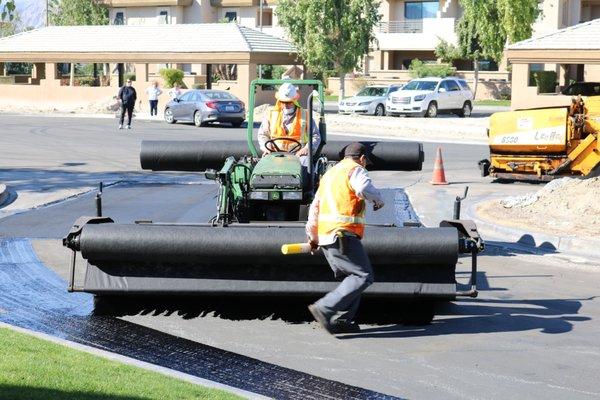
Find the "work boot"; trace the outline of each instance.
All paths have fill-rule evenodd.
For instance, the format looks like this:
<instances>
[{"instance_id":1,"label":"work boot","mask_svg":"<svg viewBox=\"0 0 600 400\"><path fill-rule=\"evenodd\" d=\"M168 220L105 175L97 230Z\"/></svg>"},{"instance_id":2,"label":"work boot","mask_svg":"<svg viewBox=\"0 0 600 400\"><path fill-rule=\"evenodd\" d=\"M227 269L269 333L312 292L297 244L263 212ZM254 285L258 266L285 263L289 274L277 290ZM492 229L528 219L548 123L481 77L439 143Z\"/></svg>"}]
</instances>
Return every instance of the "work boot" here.
<instances>
[{"instance_id":1,"label":"work boot","mask_svg":"<svg viewBox=\"0 0 600 400\"><path fill-rule=\"evenodd\" d=\"M360 328L359 324L354 321L335 321L335 322L331 324L331 327L332 333L356 333L360 332L361 328Z\"/></svg>"},{"instance_id":2,"label":"work boot","mask_svg":"<svg viewBox=\"0 0 600 400\"><path fill-rule=\"evenodd\" d=\"M312 304L307 307L314 318L325 330L331 334L333 334L331 322L315 304Z\"/></svg>"},{"instance_id":3,"label":"work boot","mask_svg":"<svg viewBox=\"0 0 600 400\"><path fill-rule=\"evenodd\" d=\"M123 129L123 125L121 124L119 124L118 128L119 130Z\"/></svg>"}]
</instances>

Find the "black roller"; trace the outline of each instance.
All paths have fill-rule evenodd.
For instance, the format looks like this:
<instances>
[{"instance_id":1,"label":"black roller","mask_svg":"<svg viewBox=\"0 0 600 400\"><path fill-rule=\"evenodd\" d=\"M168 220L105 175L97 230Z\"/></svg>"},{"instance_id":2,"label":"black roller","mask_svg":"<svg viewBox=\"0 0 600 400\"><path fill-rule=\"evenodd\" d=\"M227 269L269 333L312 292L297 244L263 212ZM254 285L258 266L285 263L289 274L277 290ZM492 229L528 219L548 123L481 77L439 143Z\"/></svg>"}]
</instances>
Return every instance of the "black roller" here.
<instances>
[{"instance_id":1,"label":"black roller","mask_svg":"<svg viewBox=\"0 0 600 400\"><path fill-rule=\"evenodd\" d=\"M140 155L141 167L146 170L163 171L204 171L208 169L221 169L227 157L233 156L236 160L244 156L251 155L246 141L142 141Z\"/></svg>"},{"instance_id":2,"label":"black roller","mask_svg":"<svg viewBox=\"0 0 600 400\"><path fill-rule=\"evenodd\" d=\"M324 259L319 256L303 255L285 256L281 254L281 245L288 243L305 242L306 235L303 227L269 227L252 225L248 226L241 225L226 227L138 224L114 224L85 225L80 238L81 255L88 260L102 260L183 263L202 263L214 265L251 264L268 264L323 265ZM453 265L457 262L458 248L458 236L455 228L419 228L367 227L363 243L373 264L390 265L409 265L420 264Z\"/></svg>"},{"instance_id":3,"label":"black roller","mask_svg":"<svg viewBox=\"0 0 600 400\"><path fill-rule=\"evenodd\" d=\"M251 154L246 141L142 141L140 156L142 169L158 171L204 171L208 169L220 169L223 165L226 158L232 156L237 159ZM362 143L368 147L373 165L369 166L368 170L411 171L417 171L422 169L424 155L421 143L413 142L378 142L366 141ZM324 146L322 153L331 161L338 161L342 159L344 148L351 142L347 141L330 141Z\"/></svg>"},{"instance_id":4,"label":"black roller","mask_svg":"<svg viewBox=\"0 0 600 400\"><path fill-rule=\"evenodd\" d=\"M362 141L360 142L369 148L372 165L367 168L370 170L401 171L421 171L424 158L424 154L422 144L417 142L384 142ZM328 141L322 152L330 161L338 161L342 159L345 147L350 143L347 141Z\"/></svg>"},{"instance_id":5,"label":"black roller","mask_svg":"<svg viewBox=\"0 0 600 400\"><path fill-rule=\"evenodd\" d=\"M306 241L304 228L300 226L286 227L271 227L254 225L222 227L147 224L125 225L108 223L84 225L79 239L81 253L88 263L83 290L90 293L117 295L129 294L216 295L229 295L244 294L262 296L318 296L332 290L338 284L322 254L283 256L280 251L282 244ZM458 234L456 228L413 228L369 227L363 242L374 269L376 283L367 289L366 295L381 297L430 297L452 299L456 293L455 273L458 251Z\"/></svg>"}]
</instances>

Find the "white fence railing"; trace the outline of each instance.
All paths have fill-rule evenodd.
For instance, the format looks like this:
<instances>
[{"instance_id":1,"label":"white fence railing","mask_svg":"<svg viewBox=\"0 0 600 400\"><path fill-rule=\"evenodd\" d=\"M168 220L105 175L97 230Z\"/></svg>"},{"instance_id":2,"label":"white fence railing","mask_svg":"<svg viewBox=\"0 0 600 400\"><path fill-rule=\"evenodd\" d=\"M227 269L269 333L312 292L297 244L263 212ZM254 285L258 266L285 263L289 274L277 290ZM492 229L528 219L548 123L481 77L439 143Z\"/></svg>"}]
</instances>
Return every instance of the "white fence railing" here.
<instances>
[{"instance_id":1,"label":"white fence railing","mask_svg":"<svg viewBox=\"0 0 600 400\"><path fill-rule=\"evenodd\" d=\"M423 33L423 20L404 20L402 21L398 21L380 22L377 27L379 33Z\"/></svg>"}]
</instances>

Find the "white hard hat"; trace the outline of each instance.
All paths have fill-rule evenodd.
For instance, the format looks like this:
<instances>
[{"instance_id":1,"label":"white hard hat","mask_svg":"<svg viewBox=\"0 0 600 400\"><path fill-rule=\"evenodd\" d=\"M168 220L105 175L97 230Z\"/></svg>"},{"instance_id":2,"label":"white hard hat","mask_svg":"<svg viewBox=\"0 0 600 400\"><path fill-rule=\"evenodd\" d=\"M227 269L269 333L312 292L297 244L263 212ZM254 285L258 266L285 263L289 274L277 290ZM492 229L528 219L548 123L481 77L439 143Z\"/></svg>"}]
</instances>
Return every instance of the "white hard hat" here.
<instances>
[{"instance_id":1,"label":"white hard hat","mask_svg":"<svg viewBox=\"0 0 600 400\"><path fill-rule=\"evenodd\" d=\"M279 88L275 95L276 99L283 102L290 102L298 100L299 96L298 90L295 86L290 83L283 83Z\"/></svg>"}]
</instances>

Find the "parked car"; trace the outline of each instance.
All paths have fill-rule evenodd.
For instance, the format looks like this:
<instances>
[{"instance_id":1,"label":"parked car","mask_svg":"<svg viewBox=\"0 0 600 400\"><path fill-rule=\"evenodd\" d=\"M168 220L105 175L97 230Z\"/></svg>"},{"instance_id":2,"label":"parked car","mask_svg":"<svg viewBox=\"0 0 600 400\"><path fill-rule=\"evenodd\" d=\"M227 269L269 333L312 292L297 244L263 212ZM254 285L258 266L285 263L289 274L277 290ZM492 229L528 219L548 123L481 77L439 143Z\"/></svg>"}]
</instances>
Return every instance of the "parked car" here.
<instances>
[{"instance_id":1,"label":"parked car","mask_svg":"<svg viewBox=\"0 0 600 400\"><path fill-rule=\"evenodd\" d=\"M380 116L385 115L385 102L387 97L392 93L400 89L403 86L399 84L398 85L378 86L366 86L354 96L344 99L339 105L339 113L344 114L356 113Z\"/></svg>"},{"instance_id":2,"label":"parked car","mask_svg":"<svg viewBox=\"0 0 600 400\"><path fill-rule=\"evenodd\" d=\"M470 117L472 109L473 94L465 80L451 77L445 78L430 77L411 80L400 90L390 95L386 102L386 113L393 116L404 115L412 115L430 117L436 117L439 113L446 112L452 112L457 114L462 117Z\"/></svg>"},{"instance_id":3,"label":"parked car","mask_svg":"<svg viewBox=\"0 0 600 400\"><path fill-rule=\"evenodd\" d=\"M245 106L243 102L229 92L220 90L188 90L179 97L172 100L166 105L164 113L164 118L167 123L174 123L178 121L187 122L193 122L197 127L204 126L211 122L225 122L229 123L234 127L239 127L245 121Z\"/></svg>"},{"instance_id":4,"label":"parked car","mask_svg":"<svg viewBox=\"0 0 600 400\"><path fill-rule=\"evenodd\" d=\"M574 82L563 89L561 92L563 95L578 96L576 95L589 96L600 96L600 82Z\"/></svg>"}]
</instances>

